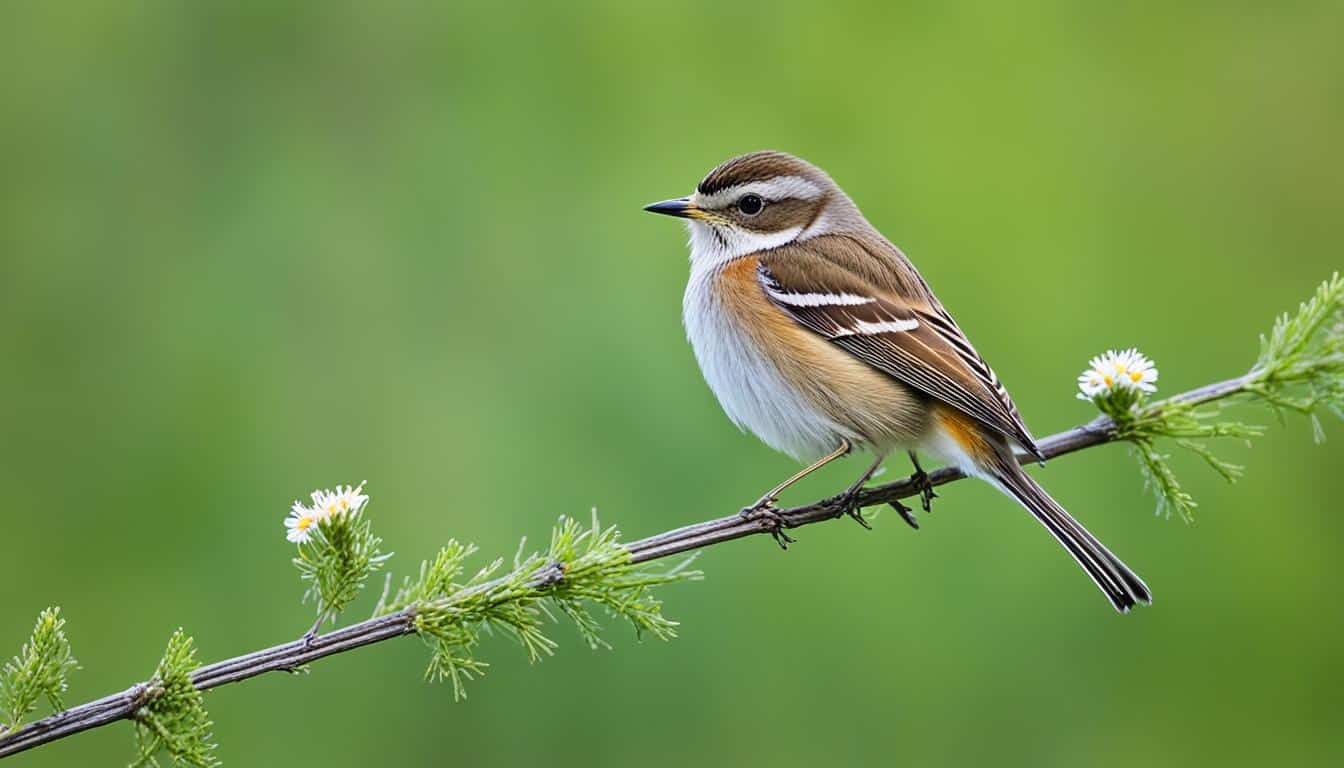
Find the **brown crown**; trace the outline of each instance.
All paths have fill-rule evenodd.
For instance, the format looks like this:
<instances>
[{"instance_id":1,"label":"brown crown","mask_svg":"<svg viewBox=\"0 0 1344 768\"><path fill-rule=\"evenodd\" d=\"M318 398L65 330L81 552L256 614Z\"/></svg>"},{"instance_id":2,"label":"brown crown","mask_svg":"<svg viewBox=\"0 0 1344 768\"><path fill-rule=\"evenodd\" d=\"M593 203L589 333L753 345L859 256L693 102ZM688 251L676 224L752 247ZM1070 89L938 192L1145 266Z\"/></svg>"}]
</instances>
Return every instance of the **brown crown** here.
<instances>
[{"instance_id":1,"label":"brown crown","mask_svg":"<svg viewBox=\"0 0 1344 768\"><path fill-rule=\"evenodd\" d=\"M767 150L742 155L723 162L715 168L698 184L697 191L702 194L712 194L720 190L747 183L766 180L781 176L799 176L821 182L828 180L824 172L806 161L783 152Z\"/></svg>"}]
</instances>

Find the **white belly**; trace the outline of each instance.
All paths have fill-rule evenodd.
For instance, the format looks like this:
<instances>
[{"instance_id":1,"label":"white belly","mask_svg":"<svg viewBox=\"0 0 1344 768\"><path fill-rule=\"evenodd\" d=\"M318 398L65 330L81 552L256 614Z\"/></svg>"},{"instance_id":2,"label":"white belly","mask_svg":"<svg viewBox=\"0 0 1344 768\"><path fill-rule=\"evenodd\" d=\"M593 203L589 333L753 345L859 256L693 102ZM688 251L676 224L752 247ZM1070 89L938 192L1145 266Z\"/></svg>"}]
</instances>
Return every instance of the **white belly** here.
<instances>
[{"instance_id":1,"label":"white belly","mask_svg":"<svg viewBox=\"0 0 1344 768\"><path fill-rule=\"evenodd\" d=\"M802 395L756 347L754 340L741 329L710 289L718 269L693 269L683 301L683 318L689 339L704 377L730 419L740 428L750 431L768 445L801 461L811 460L835 449L843 438L855 440L856 436L830 419Z\"/></svg>"}]
</instances>

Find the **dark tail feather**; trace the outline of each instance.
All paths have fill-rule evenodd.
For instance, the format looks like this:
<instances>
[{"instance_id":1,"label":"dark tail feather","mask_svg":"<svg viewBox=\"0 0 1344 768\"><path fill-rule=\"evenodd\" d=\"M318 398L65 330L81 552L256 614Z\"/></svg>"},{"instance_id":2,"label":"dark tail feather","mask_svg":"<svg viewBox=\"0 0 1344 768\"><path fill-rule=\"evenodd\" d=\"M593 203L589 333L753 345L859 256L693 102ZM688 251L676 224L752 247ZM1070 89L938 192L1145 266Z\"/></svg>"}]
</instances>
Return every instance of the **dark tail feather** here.
<instances>
[{"instance_id":1,"label":"dark tail feather","mask_svg":"<svg viewBox=\"0 0 1344 768\"><path fill-rule=\"evenodd\" d=\"M1125 613L1137 603L1151 604L1151 594L1145 583L1054 500L1012 459L1006 457L1002 462L997 462L993 473L999 484L1033 514L1069 552L1121 613Z\"/></svg>"}]
</instances>

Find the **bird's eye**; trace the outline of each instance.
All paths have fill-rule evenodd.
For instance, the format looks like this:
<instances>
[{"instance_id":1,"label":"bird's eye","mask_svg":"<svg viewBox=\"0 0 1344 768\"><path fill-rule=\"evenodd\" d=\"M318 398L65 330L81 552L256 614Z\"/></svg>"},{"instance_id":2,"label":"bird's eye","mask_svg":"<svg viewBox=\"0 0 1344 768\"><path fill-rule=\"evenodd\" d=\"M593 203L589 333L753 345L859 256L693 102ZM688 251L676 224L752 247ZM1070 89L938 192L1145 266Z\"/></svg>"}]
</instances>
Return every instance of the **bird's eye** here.
<instances>
[{"instance_id":1,"label":"bird's eye","mask_svg":"<svg viewBox=\"0 0 1344 768\"><path fill-rule=\"evenodd\" d=\"M748 194L739 199L737 203L737 207L742 214L749 216L753 216L761 212L764 206L764 202L760 196L753 194Z\"/></svg>"}]
</instances>

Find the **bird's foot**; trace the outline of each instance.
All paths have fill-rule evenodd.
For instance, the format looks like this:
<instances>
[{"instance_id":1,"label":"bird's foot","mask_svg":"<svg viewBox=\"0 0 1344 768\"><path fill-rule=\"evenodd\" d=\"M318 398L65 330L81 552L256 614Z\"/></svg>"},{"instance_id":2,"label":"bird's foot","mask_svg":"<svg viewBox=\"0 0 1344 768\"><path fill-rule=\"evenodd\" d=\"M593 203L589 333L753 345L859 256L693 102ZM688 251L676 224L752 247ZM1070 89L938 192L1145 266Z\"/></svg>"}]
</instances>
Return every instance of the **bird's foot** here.
<instances>
[{"instance_id":1,"label":"bird's foot","mask_svg":"<svg viewBox=\"0 0 1344 768\"><path fill-rule=\"evenodd\" d=\"M768 496L760 499L752 505L742 508L739 514L744 519L757 522L763 531L769 532L781 549L787 550L789 544L797 541L785 533L785 529L793 526L780 514L778 509L775 505L776 498Z\"/></svg>"},{"instance_id":2,"label":"bird's foot","mask_svg":"<svg viewBox=\"0 0 1344 768\"><path fill-rule=\"evenodd\" d=\"M862 516L862 508L858 503L859 495L863 489L861 485L851 488L829 499L828 503L836 510L835 517L848 516L866 529L872 530L872 525Z\"/></svg>"},{"instance_id":3,"label":"bird's foot","mask_svg":"<svg viewBox=\"0 0 1344 768\"><path fill-rule=\"evenodd\" d=\"M931 512L932 504L932 500L938 497L928 473L921 469L919 469L911 475L910 481L919 488L919 494L923 510L927 513Z\"/></svg>"}]
</instances>

